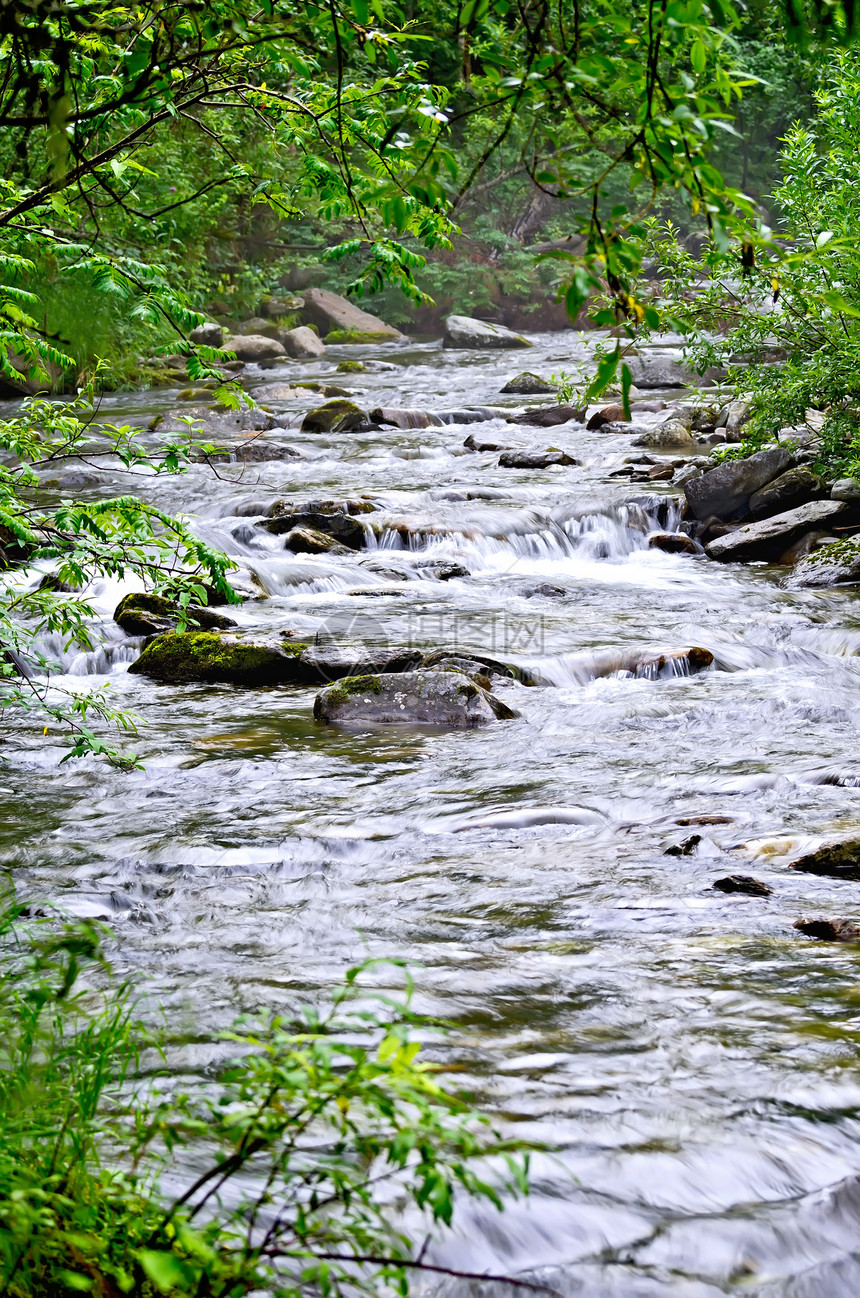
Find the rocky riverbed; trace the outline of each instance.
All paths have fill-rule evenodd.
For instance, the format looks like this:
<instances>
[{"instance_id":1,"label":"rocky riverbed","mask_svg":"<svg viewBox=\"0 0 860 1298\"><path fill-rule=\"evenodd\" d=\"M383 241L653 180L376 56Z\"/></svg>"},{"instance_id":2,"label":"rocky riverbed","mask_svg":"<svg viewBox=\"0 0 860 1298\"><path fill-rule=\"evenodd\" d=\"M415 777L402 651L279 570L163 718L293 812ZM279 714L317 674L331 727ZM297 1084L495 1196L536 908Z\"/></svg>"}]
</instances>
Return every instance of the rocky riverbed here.
<instances>
[{"instance_id":1,"label":"rocky riverbed","mask_svg":"<svg viewBox=\"0 0 860 1298\"><path fill-rule=\"evenodd\" d=\"M545 392L503 391L524 368L545 379L586 359L591 342L570 334L529 336L529 351L392 342L328 346L323 356L246 362L245 380L264 410L216 426L205 398L180 401L172 389L107 400L104 415L167 431L190 413L231 450L175 479L133 478L112 466L70 465L50 485L59 495L134 491L188 517L202 535L234 557L243 604L212 610L190 637L174 636L171 608L147 606L118 583L97 584L101 647L63 655L68 684L104 684L148 721L138 746L146 770L125 776L95 764L60 766L61 746L7 722L2 744L2 856L23 890L112 923L119 967L149 975L167 1013L177 1076L204 1075L215 1051L210 1036L244 1008L321 996L363 954L415 959L419 1005L457 1025L440 1056L504 1124L561 1151L536 1161L534 1195L502 1217L467 1212L433 1257L448 1266L537 1275L565 1294L612 1298L853 1295L860 1283L856 943L860 896L850 849L828 847L860 836L860 609L839 546L856 525L851 492L813 479L810 447L797 435L758 462L711 472L710 448L741 433L743 414L716 389L686 391L668 343L640 357L632 424L607 402L557 423ZM335 423L310 414L340 401Z\"/></svg>"}]
</instances>

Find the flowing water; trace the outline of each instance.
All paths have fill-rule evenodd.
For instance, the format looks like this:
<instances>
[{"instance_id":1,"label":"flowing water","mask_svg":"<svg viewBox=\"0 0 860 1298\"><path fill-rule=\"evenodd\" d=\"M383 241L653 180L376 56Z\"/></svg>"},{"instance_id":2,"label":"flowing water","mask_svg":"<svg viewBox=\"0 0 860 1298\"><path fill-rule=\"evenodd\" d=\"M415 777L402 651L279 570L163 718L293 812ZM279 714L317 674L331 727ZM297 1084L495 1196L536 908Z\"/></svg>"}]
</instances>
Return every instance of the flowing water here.
<instances>
[{"instance_id":1,"label":"flowing water","mask_svg":"<svg viewBox=\"0 0 860 1298\"><path fill-rule=\"evenodd\" d=\"M860 972L854 945L816 944L791 928L803 914L857 915L857 885L795 874L785 867L801 846L860 826L860 605L852 592L789 592L780 568L725 566L647 548L648 528L677 525L676 493L657 487L646 497L610 473L631 453L629 437L586 432L576 423L543 431L490 423L329 437L301 435L295 425L269 433L308 457L157 480L109 473L109 490L133 490L179 512L259 578L269 598L245 603L235 616L246 627L485 651L529 667L541 684L501 687L521 719L466 733L392 727L345 732L313 723L313 690L158 685L125 673L140 648L109 617L124 588L101 582L92 593L104 615L100 650L64 656L68 682L79 688L108 681L118 702L143 714L142 772L122 775L96 763L59 765L60 743L22 729L2 735L0 856L23 890L112 923L119 967L147 974L174 1027L173 1066L196 1075L213 1059L212 1034L244 1009L320 997L363 956L394 955L417 961L418 1007L453 1020L457 1031L438 1052L475 1096L518 1132L559 1151L536 1162L533 1196L504 1213L467 1210L433 1257L449 1267L542 1276L565 1294L604 1298L741 1294L765 1298L835 1298L860 1293ZM328 360L251 373L258 382L331 378L338 356L383 359L393 367L341 379L364 406L516 405L498 391L524 356L459 353L415 345L331 350ZM292 556L252 522L274 499L368 495L390 525L368 550L348 557ZM518 447L569 449L583 464L534 472L498 468L498 454L464 452L467 433ZM636 653L694 645L713 651L715 667L697 676L624 670ZM539 373L570 369L582 349L573 335L542 335L525 359ZM175 394L151 393L106 402L107 417L139 419L175 405ZM716 892L712 881L733 872L752 873L773 888L766 899ZM56 483L58 492L105 492L85 465ZM459 563L471 575L442 581L428 562ZM665 854L695 833L701 840L684 856ZM272 403L298 413L308 401Z\"/></svg>"}]
</instances>

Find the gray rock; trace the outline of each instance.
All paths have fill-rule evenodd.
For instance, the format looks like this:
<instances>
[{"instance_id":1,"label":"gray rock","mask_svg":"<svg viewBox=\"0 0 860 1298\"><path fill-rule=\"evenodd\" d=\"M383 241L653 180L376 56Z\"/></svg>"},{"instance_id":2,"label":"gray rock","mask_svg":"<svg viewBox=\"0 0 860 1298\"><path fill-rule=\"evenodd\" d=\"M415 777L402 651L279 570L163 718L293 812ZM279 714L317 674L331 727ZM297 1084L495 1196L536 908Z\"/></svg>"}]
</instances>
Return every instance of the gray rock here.
<instances>
[{"instance_id":1,"label":"gray rock","mask_svg":"<svg viewBox=\"0 0 860 1298\"><path fill-rule=\"evenodd\" d=\"M585 409L566 404L556 404L548 406L529 409L518 415L509 417L508 422L524 426L537 427L552 427L572 421L583 423L586 413Z\"/></svg>"},{"instance_id":2,"label":"gray rock","mask_svg":"<svg viewBox=\"0 0 860 1298\"><path fill-rule=\"evenodd\" d=\"M849 540L843 540L824 547L799 562L788 584L793 587L808 588L823 588L860 584L860 542Z\"/></svg>"},{"instance_id":3,"label":"gray rock","mask_svg":"<svg viewBox=\"0 0 860 1298\"><path fill-rule=\"evenodd\" d=\"M523 469L542 469L556 465L567 466L575 466L580 462L563 452L559 451L534 452L518 451L507 451L501 455L498 463L499 467Z\"/></svg>"},{"instance_id":4,"label":"gray rock","mask_svg":"<svg viewBox=\"0 0 860 1298\"><path fill-rule=\"evenodd\" d=\"M242 439L234 439L228 442L220 441L214 452L208 453L199 450L191 457L198 461L217 462L258 463L302 459L301 454L291 447L252 436L247 436Z\"/></svg>"},{"instance_id":5,"label":"gray rock","mask_svg":"<svg viewBox=\"0 0 860 1298\"><path fill-rule=\"evenodd\" d=\"M727 439L731 441L740 440L739 433L751 416L752 410L750 403L743 400L734 400L724 405L719 412L715 427L726 429Z\"/></svg>"},{"instance_id":6,"label":"gray rock","mask_svg":"<svg viewBox=\"0 0 860 1298\"><path fill-rule=\"evenodd\" d=\"M770 896L773 890L767 885L751 876L736 874L716 879L712 886L715 890L730 894L739 893L754 896Z\"/></svg>"},{"instance_id":7,"label":"gray rock","mask_svg":"<svg viewBox=\"0 0 860 1298\"><path fill-rule=\"evenodd\" d=\"M401 674L364 675L349 677L321 692L314 702L314 719L329 724L387 724L396 723L440 725L459 729L472 728L515 717L514 711L467 676L455 671L419 670Z\"/></svg>"},{"instance_id":8,"label":"gray rock","mask_svg":"<svg viewBox=\"0 0 860 1298\"><path fill-rule=\"evenodd\" d=\"M684 361L682 351L676 348L647 348L638 355L630 355L625 359L630 368L634 385L642 389L654 389L674 387L689 387L694 380L693 371ZM703 384L713 383L724 377L725 371L711 366L698 381Z\"/></svg>"},{"instance_id":9,"label":"gray rock","mask_svg":"<svg viewBox=\"0 0 860 1298\"><path fill-rule=\"evenodd\" d=\"M824 494L824 485L821 479L805 466L800 466L789 470L774 479L752 495L748 503L749 514L755 518L765 517L784 511L811 500L819 498Z\"/></svg>"},{"instance_id":10,"label":"gray rock","mask_svg":"<svg viewBox=\"0 0 860 1298\"><path fill-rule=\"evenodd\" d=\"M345 399L333 399L320 407L307 413L301 423L301 431L315 433L335 433L355 431L368 427L368 415L354 403Z\"/></svg>"},{"instance_id":11,"label":"gray rock","mask_svg":"<svg viewBox=\"0 0 860 1298\"><path fill-rule=\"evenodd\" d=\"M311 287L302 294L303 305L302 314L307 323L315 325L324 333L340 331L381 335L393 341L400 340L404 336L396 329L337 294L327 289Z\"/></svg>"},{"instance_id":12,"label":"gray rock","mask_svg":"<svg viewBox=\"0 0 860 1298\"><path fill-rule=\"evenodd\" d=\"M272 319L278 319L292 312L299 310L303 305L302 299L296 295L291 294L285 296L277 297L266 295L261 298L258 309L260 316Z\"/></svg>"},{"instance_id":13,"label":"gray rock","mask_svg":"<svg viewBox=\"0 0 860 1298\"><path fill-rule=\"evenodd\" d=\"M114 610L114 620L127 634L135 636L152 636L174 630L183 618L189 625L207 629L229 629L236 625L235 620L213 611L209 606L190 605L183 614L179 604L163 596L144 592L136 592L125 596Z\"/></svg>"},{"instance_id":14,"label":"gray rock","mask_svg":"<svg viewBox=\"0 0 860 1298\"><path fill-rule=\"evenodd\" d=\"M446 347L475 350L524 348L532 345L526 338L505 327L463 316L452 315L445 320L443 343Z\"/></svg>"},{"instance_id":15,"label":"gray rock","mask_svg":"<svg viewBox=\"0 0 860 1298\"><path fill-rule=\"evenodd\" d=\"M508 381L502 388L500 392L522 395L552 394L556 392L556 385L548 380L532 372L525 371L518 374Z\"/></svg>"},{"instance_id":16,"label":"gray rock","mask_svg":"<svg viewBox=\"0 0 860 1298\"><path fill-rule=\"evenodd\" d=\"M278 338L288 355L295 358L315 358L323 356L326 351L325 345L317 334L307 326L300 326L290 329L281 329L278 334Z\"/></svg>"},{"instance_id":17,"label":"gray rock","mask_svg":"<svg viewBox=\"0 0 860 1298\"><path fill-rule=\"evenodd\" d=\"M711 558L726 562L752 560L773 560L779 557L791 543L805 532L846 512L849 507L843 502L823 500L812 502L764 520L747 524L709 542L705 550Z\"/></svg>"},{"instance_id":18,"label":"gray rock","mask_svg":"<svg viewBox=\"0 0 860 1298\"><path fill-rule=\"evenodd\" d=\"M844 478L836 481L833 485L830 494L832 499L846 501L860 501L860 480L853 478Z\"/></svg>"},{"instance_id":19,"label":"gray rock","mask_svg":"<svg viewBox=\"0 0 860 1298\"><path fill-rule=\"evenodd\" d=\"M257 362L263 360L283 357L287 354L282 344L275 339L253 334L244 336L232 336L227 344L227 348L235 354L237 359L247 362Z\"/></svg>"},{"instance_id":20,"label":"gray rock","mask_svg":"<svg viewBox=\"0 0 860 1298\"><path fill-rule=\"evenodd\" d=\"M727 461L706 473L700 478L686 484L685 493L690 507L695 517L702 521L714 516L725 520L740 517L747 512L750 497L767 484L794 466L794 459L785 447L775 446L756 453L745 459Z\"/></svg>"},{"instance_id":21,"label":"gray rock","mask_svg":"<svg viewBox=\"0 0 860 1298\"><path fill-rule=\"evenodd\" d=\"M196 344L217 348L222 346L224 338L223 330L217 323L207 322L192 330L189 336L191 341Z\"/></svg>"},{"instance_id":22,"label":"gray rock","mask_svg":"<svg viewBox=\"0 0 860 1298\"><path fill-rule=\"evenodd\" d=\"M405 408L388 408L376 407L369 412L369 417L372 422L382 425L393 426L404 430L425 428L431 426L440 426L444 423L439 415L429 411Z\"/></svg>"},{"instance_id":23,"label":"gray rock","mask_svg":"<svg viewBox=\"0 0 860 1298\"><path fill-rule=\"evenodd\" d=\"M829 842L791 862L789 868L795 871L841 880L860 881L860 839L856 836Z\"/></svg>"},{"instance_id":24,"label":"gray rock","mask_svg":"<svg viewBox=\"0 0 860 1298\"><path fill-rule=\"evenodd\" d=\"M256 316L243 321L236 326L235 334L242 336L260 336L273 338L277 336L277 326L273 326L269 320L260 316Z\"/></svg>"},{"instance_id":25,"label":"gray rock","mask_svg":"<svg viewBox=\"0 0 860 1298\"><path fill-rule=\"evenodd\" d=\"M680 486L703 476L703 470L695 464L688 463L676 472L673 478L673 485Z\"/></svg>"},{"instance_id":26,"label":"gray rock","mask_svg":"<svg viewBox=\"0 0 860 1298\"><path fill-rule=\"evenodd\" d=\"M688 450L698 450L698 445L690 433L680 421L673 419L652 428L633 440L632 445L653 448L676 448Z\"/></svg>"}]
</instances>

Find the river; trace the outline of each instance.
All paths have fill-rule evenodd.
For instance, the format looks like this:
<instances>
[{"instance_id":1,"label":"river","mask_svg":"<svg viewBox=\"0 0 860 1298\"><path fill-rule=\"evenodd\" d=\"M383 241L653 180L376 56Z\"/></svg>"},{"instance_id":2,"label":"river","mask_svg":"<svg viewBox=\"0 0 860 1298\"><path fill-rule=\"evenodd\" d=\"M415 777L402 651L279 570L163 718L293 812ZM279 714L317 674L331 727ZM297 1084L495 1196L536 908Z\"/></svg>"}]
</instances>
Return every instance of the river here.
<instances>
[{"instance_id":1,"label":"river","mask_svg":"<svg viewBox=\"0 0 860 1298\"><path fill-rule=\"evenodd\" d=\"M646 547L640 489L609 475L632 452L629 436L586 432L581 425L529 430L494 422L320 437L285 428L272 432L307 458L137 480L109 471L110 490L136 491L192 518L199 531L258 576L270 597L240 606L241 626L484 650L532 667L545 684L505 689L521 719L463 733L392 727L350 732L313 723L313 690L159 685L126 673L140 648L110 618L124 586L96 583L103 648L64 657L69 683L103 684L147 721L136 746L146 769L125 775L93 762L62 765L59 739L7 725L0 751L0 852L23 892L111 922L118 968L145 976L167 1010L175 1069L196 1076L213 1057L212 1035L245 1009L321 997L357 959L388 954L416 961L417 1006L457 1025L439 1055L457 1068L456 1079L514 1130L560 1151L535 1163L533 1196L504 1213L467 1209L435 1256L455 1268L537 1274L571 1297L834 1298L860 1293L860 979L855 946L812 942L791 927L805 914L856 916L857 885L795 874L785 867L801 846L860 825L860 604L852 591L788 591L784 570L668 554ZM433 343L332 349L324 361L248 370L249 387L296 377L341 382L363 406L521 405L498 390L522 364L543 374L571 368L583 349L574 334L538 335L530 353L455 353ZM274 499L367 495L393 524L377 548L349 556L293 556L247 520ZM595 674L603 652L697 645L713 651L715 667L698 675L651 679ZM527 471L498 468L498 454L463 451L468 433L522 447L568 449L582 465ZM106 398L107 417L137 420L176 406L174 392ZM713 880L738 871L763 880L773 893L761 898L715 892ZM338 358L388 361L392 368L335 377ZM470 575L441 582L420 564L434 558L462 565ZM101 491L84 473L57 490ZM702 837L685 856L665 854L695 833ZM306 400L272 404L290 412L309 408Z\"/></svg>"}]
</instances>

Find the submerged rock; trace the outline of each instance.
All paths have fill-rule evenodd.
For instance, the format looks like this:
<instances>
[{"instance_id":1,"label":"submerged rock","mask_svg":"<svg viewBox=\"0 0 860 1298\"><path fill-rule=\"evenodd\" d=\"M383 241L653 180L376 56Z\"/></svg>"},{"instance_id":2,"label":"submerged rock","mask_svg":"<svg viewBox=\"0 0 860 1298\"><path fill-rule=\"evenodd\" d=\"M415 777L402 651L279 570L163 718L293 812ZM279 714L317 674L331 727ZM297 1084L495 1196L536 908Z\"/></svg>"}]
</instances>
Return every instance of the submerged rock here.
<instances>
[{"instance_id":1,"label":"submerged rock","mask_svg":"<svg viewBox=\"0 0 860 1298\"><path fill-rule=\"evenodd\" d=\"M530 427L551 427L573 421L583 422L586 412L584 408L578 408L568 404L538 407L525 411L518 415L509 417L508 422Z\"/></svg>"},{"instance_id":2,"label":"submerged rock","mask_svg":"<svg viewBox=\"0 0 860 1298\"><path fill-rule=\"evenodd\" d=\"M505 327L463 316L452 315L445 320L443 343L444 347L479 350L484 349L502 349L525 348L533 345L526 338Z\"/></svg>"},{"instance_id":3,"label":"submerged rock","mask_svg":"<svg viewBox=\"0 0 860 1298\"><path fill-rule=\"evenodd\" d=\"M860 838L852 838L826 844L790 863L789 868L795 871L844 880L860 880Z\"/></svg>"},{"instance_id":4,"label":"submerged rock","mask_svg":"<svg viewBox=\"0 0 860 1298\"><path fill-rule=\"evenodd\" d=\"M194 681L235 684L251 687L273 685L298 686L319 685L359 671L397 673L410 670L421 660L421 651L403 648L338 645L311 645L267 637L242 636L212 632L170 632L158 636L148 644L128 671L162 681L179 683Z\"/></svg>"},{"instance_id":5,"label":"submerged rock","mask_svg":"<svg viewBox=\"0 0 860 1298\"><path fill-rule=\"evenodd\" d=\"M525 371L518 374L508 381L502 388L500 392L522 395L552 394L557 390L556 385L548 380L532 372Z\"/></svg>"},{"instance_id":6,"label":"submerged rock","mask_svg":"<svg viewBox=\"0 0 860 1298\"><path fill-rule=\"evenodd\" d=\"M189 605L184 614L178 603L163 596L145 592L135 592L125 596L114 610L114 620L127 634L135 636L154 636L174 629L182 618L189 623L207 629L227 629L237 625L233 619L214 612L207 606Z\"/></svg>"},{"instance_id":7,"label":"submerged rock","mask_svg":"<svg viewBox=\"0 0 860 1298\"><path fill-rule=\"evenodd\" d=\"M820 940L845 942L860 940L860 927L848 919L842 917L836 918L817 917L801 919L795 922L793 927L807 935Z\"/></svg>"},{"instance_id":8,"label":"submerged rock","mask_svg":"<svg viewBox=\"0 0 860 1298\"><path fill-rule=\"evenodd\" d=\"M794 459L790 452L780 445L756 453L746 459L727 461L685 485L685 492L689 506L696 518L703 521L714 516L723 519L739 518L746 514L750 499L755 493L794 466Z\"/></svg>"},{"instance_id":9,"label":"submerged rock","mask_svg":"<svg viewBox=\"0 0 860 1298\"><path fill-rule=\"evenodd\" d=\"M493 452L504 451L510 449L504 445L492 442L478 442L471 433L464 441L463 446L468 450L475 452Z\"/></svg>"},{"instance_id":10,"label":"submerged rock","mask_svg":"<svg viewBox=\"0 0 860 1298\"><path fill-rule=\"evenodd\" d=\"M472 728L519 715L467 676L455 671L418 670L402 674L365 675L347 678L321 692L314 701L315 720L331 724L383 724L400 723L440 725L452 728Z\"/></svg>"},{"instance_id":11,"label":"submerged rock","mask_svg":"<svg viewBox=\"0 0 860 1298\"><path fill-rule=\"evenodd\" d=\"M369 423L367 414L353 402L345 399L335 399L327 402L322 406L306 414L300 427L302 432L319 433L335 433L357 431L368 427Z\"/></svg>"},{"instance_id":12,"label":"submerged rock","mask_svg":"<svg viewBox=\"0 0 860 1298\"><path fill-rule=\"evenodd\" d=\"M507 451L501 455L499 461L499 467L523 469L542 469L556 465L565 466L572 466L579 465L579 461L563 452L550 450L545 452Z\"/></svg>"},{"instance_id":13,"label":"submerged rock","mask_svg":"<svg viewBox=\"0 0 860 1298\"><path fill-rule=\"evenodd\" d=\"M746 524L712 540L705 547L709 556L723 562L754 560L773 560L779 557L793 541L806 532L847 512L849 508L845 503L821 499L758 522ZM692 482L687 489L696 485Z\"/></svg>"},{"instance_id":14,"label":"submerged rock","mask_svg":"<svg viewBox=\"0 0 860 1298\"><path fill-rule=\"evenodd\" d=\"M772 894L772 889L767 885L751 876L737 874L728 876L715 880L712 886L715 889L728 894L739 893L755 896L768 896Z\"/></svg>"}]
</instances>

